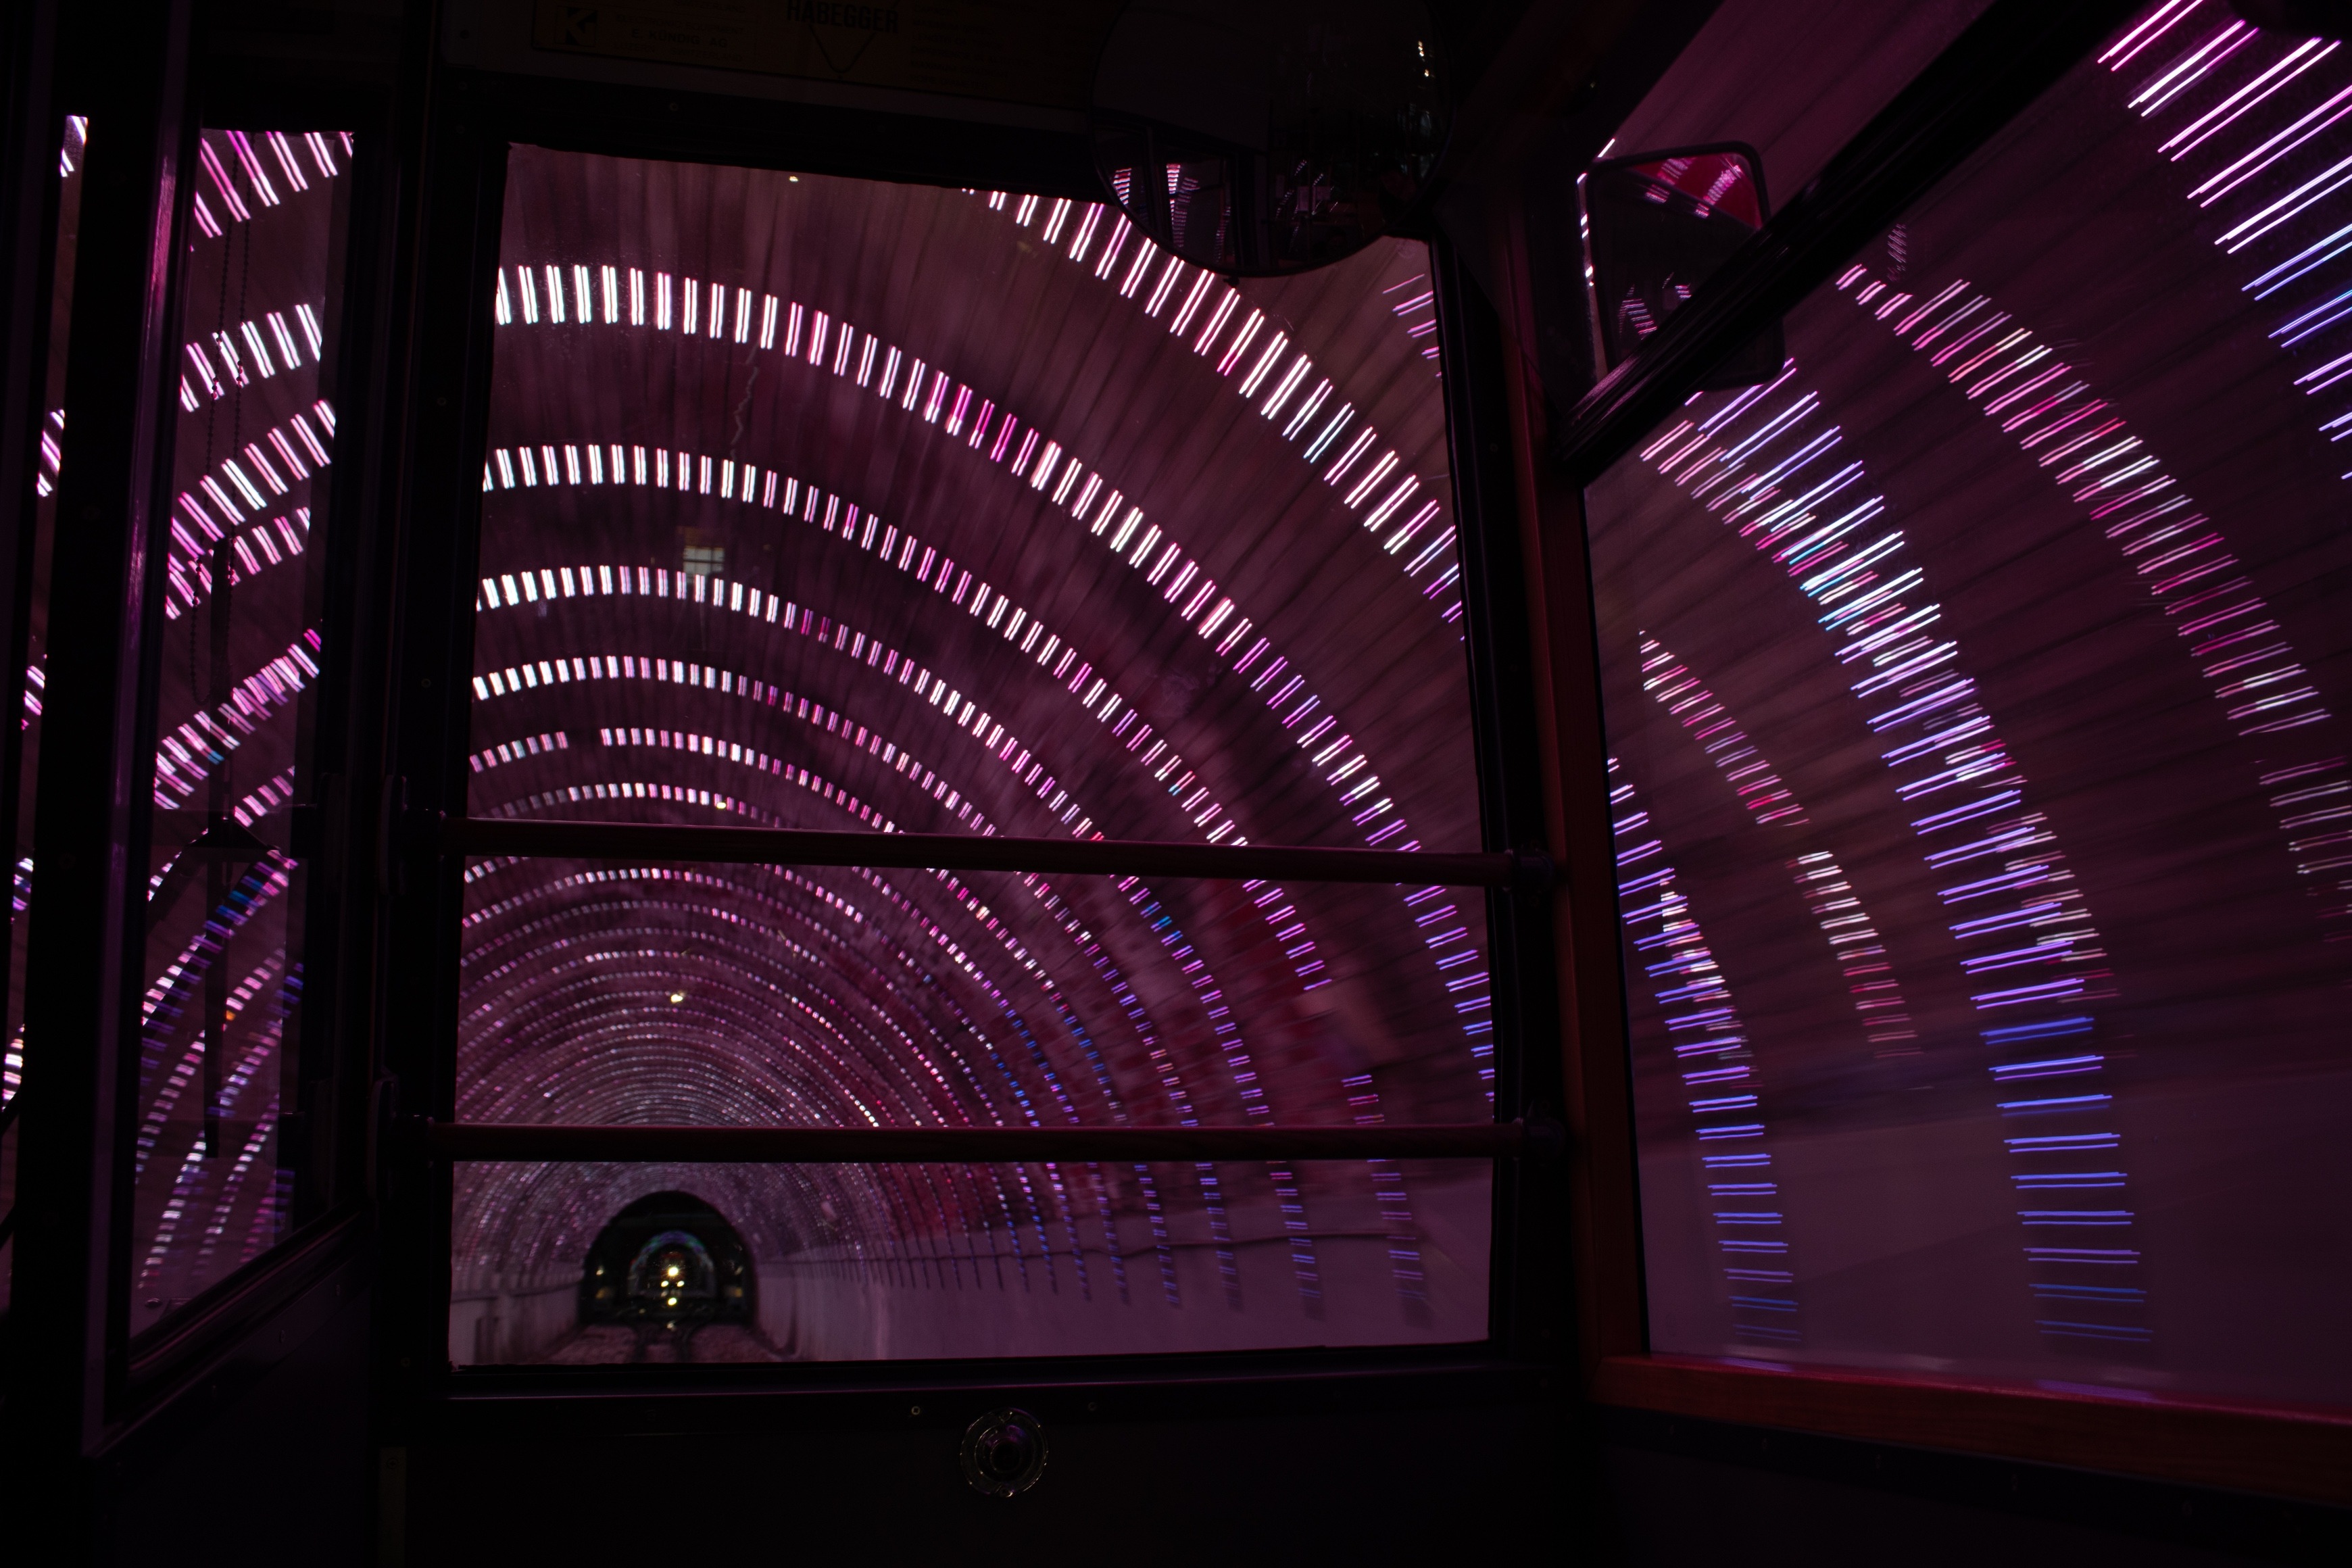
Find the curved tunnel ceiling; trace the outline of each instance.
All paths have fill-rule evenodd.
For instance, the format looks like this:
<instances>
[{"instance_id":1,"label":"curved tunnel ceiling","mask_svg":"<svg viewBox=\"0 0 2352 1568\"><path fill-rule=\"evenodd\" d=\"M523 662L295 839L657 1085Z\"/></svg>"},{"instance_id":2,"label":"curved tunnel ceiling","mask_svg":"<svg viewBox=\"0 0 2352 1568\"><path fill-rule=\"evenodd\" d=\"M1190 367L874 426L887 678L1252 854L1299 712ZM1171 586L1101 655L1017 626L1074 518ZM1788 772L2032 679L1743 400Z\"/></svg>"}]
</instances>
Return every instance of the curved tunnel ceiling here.
<instances>
[{"instance_id":1,"label":"curved tunnel ceiling","mask_svg":"<svg viewBox=\"0 0 2352 1568\"><path fill-rule=\"evenodd\" d=\"M1239 289L1149 247L1108 210L1058 200L515 151L509 167L482 525L468 807L474 815L1171 840L1475 848L1479 837L1426 251L1391 241L1322 274ZM457 1113L471 1120L880 1125L1099 1125L1482 1117L1492 1077L1483 908L1447 890L759 868L652 868L498 859L468 867ZM1193 1303L1186 1257L1208 1257L1229 1343L1331 1337L1334 1250L1360 1238L1380 1267L1345 1269L1352 1338L1475 1337L1483 1331L1484 1174L1359 1167L468 1168L461 1173L455 1258L463 1279L518 1282L561 1276L626 1202L676 1187L714 1202L761 1256L850 1258L918 1280L1011 1266L1086 1295ZM1432 1297L1431 1226L1450 1255Z\"/></svg>"}]
</instances>

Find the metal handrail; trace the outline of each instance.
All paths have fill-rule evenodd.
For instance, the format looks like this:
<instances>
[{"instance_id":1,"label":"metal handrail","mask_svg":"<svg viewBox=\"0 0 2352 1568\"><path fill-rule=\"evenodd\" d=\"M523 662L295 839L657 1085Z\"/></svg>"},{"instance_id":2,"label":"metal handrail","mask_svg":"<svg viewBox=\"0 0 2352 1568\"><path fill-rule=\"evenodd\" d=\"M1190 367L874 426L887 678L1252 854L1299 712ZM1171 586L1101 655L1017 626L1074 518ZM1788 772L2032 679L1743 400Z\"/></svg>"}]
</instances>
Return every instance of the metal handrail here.
<instances>
[{"instance_id":1,"label":"metal handrail","mask_svg":"<svg viewBox=\"0 0 2352 1568\"><path fill-rule=\"evenodd\" d=\"M1556 1151L1562 1139L1557 1124L1517 1121L1359 1126L954 1128L855 1128L434 1123L420 1117L407 1128L409 1138L432 1156L448 1161L802 1163L1103 1162L1506 1158Z\"/></svg>"},{"instance_id":2,"label":"metal handrail","mask_svg":"<svg viewBox=\"0 0 2352 1568\"><path fill-rule=\"evenodd\" d=\"M456 817L440 821L428 835L442 853L476 857L628 858L693 862L1062 873L1099 875L1536 889L1548 885L1551 869L1548 858L1536 851L1455 853L1293 847L1218 846L1117 840L1072 840L995 837Z\"/></svg>"}]
</instances>

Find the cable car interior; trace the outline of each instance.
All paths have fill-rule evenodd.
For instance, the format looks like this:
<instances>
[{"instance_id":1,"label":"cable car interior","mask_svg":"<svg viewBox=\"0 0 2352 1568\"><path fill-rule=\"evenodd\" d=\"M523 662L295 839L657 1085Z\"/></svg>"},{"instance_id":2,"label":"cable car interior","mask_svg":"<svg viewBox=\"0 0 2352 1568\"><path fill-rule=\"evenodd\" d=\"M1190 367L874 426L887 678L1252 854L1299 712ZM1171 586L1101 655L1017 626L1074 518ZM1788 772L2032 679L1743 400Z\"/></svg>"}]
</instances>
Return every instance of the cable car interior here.
<instances>
[{"instance_id":1,"label":"cable car interior","mask_svg":"<svg viewBox=\"0 0 2352 1568\"><path fill-rule=\"evenodd\" d=\"M611 1551L621 1500L675 1549L892 1562L1415 1562L1443 1552L1592 1563L2341 1563L2352 1540L2352 6L2335 0L18 0L0 27L0 655L20 724L0 734L0 816L14 837L0 1087L0 1457L24 1562L510 1564Z\"/></svg>"}]
</instances>

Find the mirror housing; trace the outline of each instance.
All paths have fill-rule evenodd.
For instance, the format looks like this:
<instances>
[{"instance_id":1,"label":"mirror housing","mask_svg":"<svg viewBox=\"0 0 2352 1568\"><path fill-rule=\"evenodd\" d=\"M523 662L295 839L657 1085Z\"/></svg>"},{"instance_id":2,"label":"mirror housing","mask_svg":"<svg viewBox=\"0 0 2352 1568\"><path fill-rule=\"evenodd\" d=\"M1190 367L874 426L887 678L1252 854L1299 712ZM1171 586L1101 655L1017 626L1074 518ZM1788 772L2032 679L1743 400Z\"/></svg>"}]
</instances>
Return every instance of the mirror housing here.
<instances>
[{"instance_id":1,"label":"mirror housing","mask_svg":"<svg viewBox=\"0 0 2352 1568\"><path fill-rule=\"evenodd\" d=\"M1578 181L1579 216L1596 379L1623 364L1761 226L1769 213L1760 156L1745 143L1718 143L1638 153L1595 163ZM1777 321L1714 370L1701 384L1708 390L1753 384L1777 376L1785 360L1784 336Z\"/></svg>"}]
</instances>

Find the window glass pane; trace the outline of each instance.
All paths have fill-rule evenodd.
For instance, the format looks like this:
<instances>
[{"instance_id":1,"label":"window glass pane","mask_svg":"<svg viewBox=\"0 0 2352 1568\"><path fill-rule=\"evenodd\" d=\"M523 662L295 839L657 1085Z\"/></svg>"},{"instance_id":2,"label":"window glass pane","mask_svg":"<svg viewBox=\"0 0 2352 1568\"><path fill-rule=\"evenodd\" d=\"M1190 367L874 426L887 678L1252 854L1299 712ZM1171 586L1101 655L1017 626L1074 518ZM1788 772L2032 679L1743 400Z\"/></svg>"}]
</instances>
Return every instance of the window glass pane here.
<instances>
[{"instance_id":1,"label":"window glass pane","mask_svg":"<svg viewBox=\"0 0 2352 1568\"><path fill-rule=\"evenodd\" d=\"M84 148L90 130L87 117L67 116L63 120L58 150L58 205L46 362L30 539L18 543L26 571L24 589L25 657L15 778L8 969L6 973L5 1044L0 1052L0 1215L12 1214L16 1199L17 1147L16 1105L24 1068L23 996L27 931L24 916L29 889L35 795L46 667L50 552L55 532L56 490L63 457L63 408ZM0 1314L12 1301L13 1225L8 1238L0 1241Z\"/></svg>"},{"instance_id":2,"label":"window glass pane","mask_svg":"<svg viewBox=\"0 0 2352 1568\"><path fill-rule=\"evenodd\" d=\"M1043 837L1465 848L1479 843L1428 253L1390 241L1321 273L1236 288L1145 246L1109 208L1066 200L516 151L510 163L482 529L469 808L474 815ZM1444 889L484 860L470 868L456 1115L468 1121L1016 1126L1483 1120L1493 1070L1482 900ZM630 1205L671 1191L713 1209L748 1249L775 1353L833 1358L1476 1340L1486 1332L1486 1172L1359 1163L1045 1170L468 1167L457 1182L452 1357L526 1360L561 1353L595 1238ZM870 1292L871 1334L792 1328ZM990 1259L982 1278L905 1271L945 1253Z\"/></svg>"},{"instance_id":3,"label":"window glass pane","mask_svg":"<svg viewBox=\"0 0 2352 1568\"><path fill-rule=\"evenodd\" d=\"M2224 8L2168 5L2118 36L1788 319L1789 364L1769 386L1700 395L1589 492L1622 869L1653 1342L1663 1351L2033 1379L2053 1386L2344 1401L2352 1390L2340 1324L2352 1160L2339 1130L2352 1100L2346 1021L2352 616L2346 614L2352 328L2341 142L2323 132L2352 88L2352 58L2331 44L2258 32Z\"/></svg>"},{"instance_id":4,"label":"window glass pane","mask_svg":"<svg viewBox=\"0 0 2352 1568\"><path fill-rule=\"evenodd\" d=\"M325 487L335 423L330 372L351 139L346 133L205 130L201 133L185 228L173 508L163 551L152 842L135 1140L131 1330L142 1331L284 1237L322 1199L286 1123L305 1093L299 1068L306 871L291 854L291 808L313 797L308 758L325 639L321 604Z\"/></svg>"},{"instance_id":5,"label":"window glass pane","mask_svg":"<svg viewBox=\"0 0 2352 1568\"><path fill-rule=\"evenodd\" d=\"M1256 1164L460 1165L458 1189L497 1226L505 1257L555 1256L558 1268L471 1271L453 1289L448 1348L452 1363L608 1365L1241 1351L1291 1344L1366 1344L1482 1337L1464 1301L1484 1301L1485 1215L1454 1201L1467 1184L1456 1161L1386 1165L1377 1184L1415 1200L1409 1298L1397 1253L1398 1204L1360 1175L1326 1175L1314 1164Z\"/></svg>"}]
</instances>

